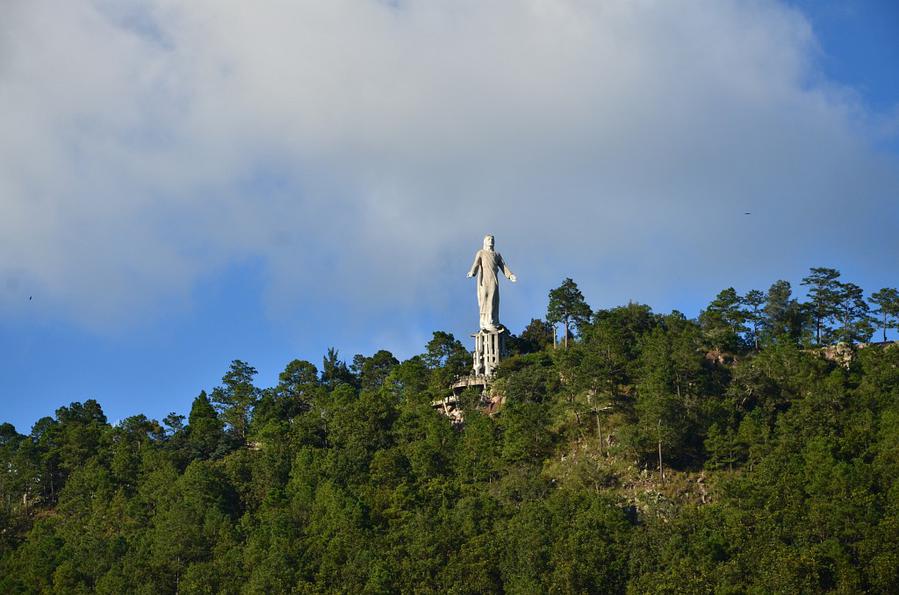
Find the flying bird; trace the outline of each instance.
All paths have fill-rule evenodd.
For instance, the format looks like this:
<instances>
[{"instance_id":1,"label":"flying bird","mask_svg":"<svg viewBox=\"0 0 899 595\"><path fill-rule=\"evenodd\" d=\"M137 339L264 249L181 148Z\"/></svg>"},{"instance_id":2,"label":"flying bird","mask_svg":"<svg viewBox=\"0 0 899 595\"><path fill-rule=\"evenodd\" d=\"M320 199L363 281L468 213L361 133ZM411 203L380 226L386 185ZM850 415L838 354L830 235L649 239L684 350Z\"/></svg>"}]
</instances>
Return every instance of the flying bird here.
<instances>
[{"instance_id":1,"label":"flying bird","mask_svg":"<svg viewBox=\"0 0 899 595\"><path fill-rule=\"evenodd\" d=\"M751 213L749 212L744 212L744 215L751 215Z\"/></svg>"},{"instance_id":2,"label":"flying bird","mask_svg":"<svg viewBox=\"0 0 899 595\"><path fill-rule=\"evenodd\" d=\"M30 297L28 298L30 302L32 300L32 296L28 296Z\"/></svg>"}]
</instances>

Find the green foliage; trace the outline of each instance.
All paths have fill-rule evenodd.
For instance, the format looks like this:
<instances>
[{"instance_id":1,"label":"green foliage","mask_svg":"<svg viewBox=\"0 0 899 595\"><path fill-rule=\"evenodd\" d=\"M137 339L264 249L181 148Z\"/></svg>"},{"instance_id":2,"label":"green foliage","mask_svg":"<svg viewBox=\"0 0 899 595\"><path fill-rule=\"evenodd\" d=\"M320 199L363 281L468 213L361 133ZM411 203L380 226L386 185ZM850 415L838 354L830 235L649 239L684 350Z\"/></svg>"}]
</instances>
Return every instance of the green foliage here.
<instances>
[{"instance_id":1,"label":"green foliage","mask_svg":"<svg viewBox=\"0 0 899 595\"><path fill-rule=\"evenodd\" d=\"M551 323L538 319L532 319L518 338L516 352L522 354L533 353L544 350L553 345L553 328Z\"/></svg>"},{"instance_id":2,"label":"green foliage","mask_svg":"<svg viewBox=\"0 0 899 595\"><path fill-rule=\"evenodd\" d=\"M440 331L433 332L433 337L426 347L427 351L421 358L432 372L429 384L435 398L459 377L467 374L471 366L471 356L466 348L452 334Z\"/></svg>"},{"instance_id":3,"label":"green foliage","mask_svg":"<svg viewBox=\"0 0 899 595\"><path fill-rule=\"evenodd\" d=\"M503 403L489 415L475 406L480 394L464 394L465 422L457 427L430 405L470 363L468 352L450 333L436 332L422 354L401 362L385 351L355 359L352 371L329 349L321 373L310 362L292 360L273 387L257 388L252 366L235 360L211 399L203 391L193 402L187 419L172 413L161 424L138 413L111 426L97 402L71 403L21 435L10 424L0 424L0 593L318 593L322 592L577 593L896 593L899 584L899 347L879 344L856 349L847 362L830 362L809 346L810 323L820 323L821 341L864 339L867 316L859 288L839 281L828 269L815 270L812 306L794 300L787 282L776 282L766 294L725 289L695 321L680 314L658 315L639 303L595 312L576 320L578 338L565 349L551 350L544 323L535 320L521 336L519 354L502 361L490 395ZM891 324L893 292L883 290L872 297L883 325Z\"/></svg>"},{"instance_id":4,"label":"green foliage","mask_svg":"<svg viewBox=\"0 0 899 595\"><path fill-rule=\"evenodd\" d=\"M564 343L567 348L572 327L579 332L591 317L591 311L576 283L570 278L566 278L559 287L549 292L549 301L547 309L547 321L553 325L561 323L564 329Z\"/></svg>"},{"instance_id":5,"label":"green foliage","mask_svg":"<svg viewBox=\"0 0 899 595\"><path fill-rule=\"evenodd\" d=\"M840 272L835 269L820 267L810 269L810 274L802 280L802 284L809 287L808 293L810 300L809 307L815 327L816 343L820 345L823 341L828 344L832 330L828 325L828 321L836 316L837 305L840 300L840 284L838 280Z\"/></svg>"},{"instance_id":6,"label":"green foliage","mask_svg":"<svg viewBox=\"0 0 899 595\"><path fill-rule=\"evenodd\" d=\"M742 310L743 300L733 288L727 288L719 293L706 309L700 313L699 320L704 335L711 347L721 350L733 352L742 351L744 346L741 335L748 331L745 325L748 315Z\"/></svg>"},{"instance_id":7,"label":"green foliage","mask_svg":"<svg viewBox=\"0 0 899 595\"><path fill-rule=\"evenodd\" d=\"M223 424L208 398L204 390L193 401L188 420L187 438L191 459L210 458L223 455L227 448L227 442Z\"/></svg>"},{"instance_id":8,"label":"green foliage","mask_svg":"<svg viewBox=\"0 0 899 595\"><path fill-rule=\"evenodd\" d=\"M225 375L222 380L223 385L215 388L212 392L210 401L217 407L222 419L227 425L238 440L242 441L246 439L251 413L260 397L260 390L253 385L253 379L257 373L256 369L246 363L235 359L231 364L230 370Z\"/></svg>"},{"instance_id":9,"label":"green foliage","mask_svg":"<svg viewBox=\"0 0 899 595\"><path fill-rule=\"evenodd\" d=\"M694 380L699 369L697 355L688 342L677 341L673 333L662 327L657 327L645 337L642 348L642 369L638 379L636 400L634 406L636 421L629 435L631 445L645 462L656 456L661 459L661 451L683 452L688 442L687 398L694 390ZM693 330L693 336L698 340L698 334Z\"/></svg>"},{"instance_id":10,"label":"green foliage","mask_svg":"<svg viewBox=\"0 0 899 595\"><path fill-rule=\"evenodd\" d=\"M892 288L884 288L872 294L871 300L878 308L872 313L880 316L883 335L883 341L887 341L887 330L893 328L899 328L899 291Z\"/></svg>"},{"instance_id":11,"label":"green foliage","mask_svg":"<svg viewBox=\"0 0 899 595\"><path fill-rule=\"evenodd\" d=\"M354 356L352 370L357 378L362 389L376 390L382 386L392 370L400 362L388 351L384 350L380 350L370 357L359 355Z\"/></svg>"},{"instance_id":12,"label":"green foliage","mask_svg":"<svg viewBox=\"0 0 899 595\"><path fill-rule=\"evenodd\" d=\"M745 319L748 324L748 341L755 350L759 350L761 337L760 330L764 320L763 312L761 308L765 303L765 294L759 290L750 290L742 299L743 305L749 309L744 310Z\"/></svg>"},{"instance_id":13,"label":"green foliage","mask_svg":"<svg viewBox=\"0 0 899 595\"><path fill-rule=\"evenodd\" d=\"M327 349L327 353L323 358L323 364L321 382L330 389L335 387L340 384L356 385L357 379L350 371L346 364L339 359L339 354L337 349L332 347Z\"/></svg>"},{"instance_id":14,"label":"green foliage","mask_svg":"<svg viewBox=\"0 0 899 595\"><path fill-rule=\"evenodd\" d=\"M803 308L798 301L792 298L792 289L789 281L779 280L772 285L767 292L764 309L764 318L762 326L764 341L769 344L778 341L789 340L797 343L802 340L806 329L807 318L806 313L808 308Z\"/></svg>"},{"instance_id":15,"label":"green foliage","mask_svg":"<svg viewBox=\"0 0 899 595\"><path fill-rule=\"evenodd\" d=\"M825 268L812 268L810 275L803 279L803 285L810 286L808 308L814 322L816 341L818 345L840 342L852 343L867 340L874 331L868 313L870 308L864 299L862 289L855 284L839 282L840 272L835 269Z\"/></svg>"}]
</instances>

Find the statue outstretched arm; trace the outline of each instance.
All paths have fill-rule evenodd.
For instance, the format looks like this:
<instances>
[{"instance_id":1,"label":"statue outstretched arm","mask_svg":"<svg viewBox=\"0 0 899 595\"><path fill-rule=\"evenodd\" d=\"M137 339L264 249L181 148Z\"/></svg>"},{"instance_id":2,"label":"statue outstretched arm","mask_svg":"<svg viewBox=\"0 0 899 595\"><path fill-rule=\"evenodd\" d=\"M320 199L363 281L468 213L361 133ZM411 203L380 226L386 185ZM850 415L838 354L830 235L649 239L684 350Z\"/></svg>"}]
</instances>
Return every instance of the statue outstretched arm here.
<instances>
[{"instance_id":1,"label":"statue outstretched arm","mask_svg":"<svg viewBox=\"0 0 899 595\"><path fill-rule=\"evenodd\" d=\"M503 273L509 280L513 282L513 283L517 281L517 277L509 268L505 262L501 255L499 255L500 266L501 266Z\"/></svg>"},{"instance_id":2,"label":"statue outstretched arm","mask_svg":"<svg viewBox=\"0 0 899 595\"><path fill-rule=\"evenodd\" d=\"M474 276L478 271L481 265L480 253L476 253L474 261L467 275L470 278Z\"/></svg>"}]
</instances>

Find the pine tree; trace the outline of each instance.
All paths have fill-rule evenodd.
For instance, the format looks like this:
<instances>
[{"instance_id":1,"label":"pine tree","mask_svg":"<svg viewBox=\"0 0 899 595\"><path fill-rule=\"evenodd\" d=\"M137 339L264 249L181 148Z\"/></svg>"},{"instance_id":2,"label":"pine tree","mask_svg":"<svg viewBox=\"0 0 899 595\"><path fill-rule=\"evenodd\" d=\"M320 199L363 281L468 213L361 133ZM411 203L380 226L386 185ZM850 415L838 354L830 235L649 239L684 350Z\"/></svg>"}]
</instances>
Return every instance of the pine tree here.
<instances>
[{"instance_id":1,"label":"pine tree","mask_svg":"<svg viewBox=\"0 0 899 595\"><path fill-rule=\"evenodd\" d=\"M705 310L700 313L699 321L704 335L714 348L736 351L741 347L741 333L745 332L746 313L741 309L743 300L732 287L721 291Z\"/></svg>"},{"instance_id":2,"label":"pine tree","mask_svg":"<svg viewBox=\"0 0 899 595\"><path fill-rule=\"evenodd\" d=\"M550 291L547 315L547 321L554 325L561 322L564 327L564 343L567 349L572 327L580 332L591 316L591 311L576 283L570 278L566 278L559 287Z\"/></svg>"},{"instance_id":3,"label":"pine tree","mask_svg":"<svg viewBox=\"0 0 899 595\"><path fill-rule=\"evenodd\" d=\"M759 290L750 290L743 298L742 303L750 309L744 314L746 320L750 325L750 340L755 350L758 351L760 342L760 328L764 319L761 307L765 302L765 294Z\"/></svg>"},{"instance_id":4,"label":"pine tree","mask_svg":"<svg viewBox=\"0 0 899 595\"><path fill-rule=\"evenodd\" d=\"M817 267L819 268L811 268L811 274L802 280L802 285L809 286L808 295L811 301L810 307L815 327L816 344L821 345L823 336L825 342L830 342L831 330L826 322L836 316L841 291L839 279L841 273L836 269Z\"/></svg>"},{"instance_id":5,"label":"pine tree","mask_svg":"<svg viewBox=\"0 0 899 595\"><path fill-rule=\"evenodd\" d=\"M899 291L892 288L883 288L872 295L870 301L879 307L873 312L881 317L881 324L883 335L883 341L887 342L887 328L899 328Z\"/></svg>"},{"instance_id":6,"label":"pine tree","mask_svg":"<svg viewBox=\"0 0 899 595\"><path fill-rule=\"evenodd\" d=\"M257 373L256 369L241 360L233 360L229 371L222 379L223 385L214 389L211 396L211 402L217 406L222 418L230 427L235 436L241 441L245 441L252 410L260 396L260 390L253 385L253 379Z\"/></svg>"},{"instance_id":7,"label":"pine tree","mask_svg":"<svg viewBox=\"0 0 899 595\"><path fill-rule=\"evenodd\" d=\"M863 290L857 285L850 283L839 283L836 292L834 310L834 318L838 325L833 335L836 340L852 344L867 341L874 331L869 313L869 307L863 296Z\"/></svg>"},{"instance_id":8,"label":"pine tree","mask_svg":"<svg viewBox=\"0 0 899 595\"><path fill-rule=\"evenodd\" d=\"M329 347L326 354L323 358L323 365L321 379L323 385L330 389L342 383L351 385L352 386L356 384L356 378L350 371L345 362L339 359L339 353L337 349L333 347Z\"/></svg>"},{"instance_id":9,"label":"pine tree","mask_svg":"<svg viewBox=\"0 0 899 595\"><path fill-rule=\"evenodd\" d=\"M792 293L790 282L784 280L780 280L771 285L767 293L763 313L763 328L766 341L774 341L781 337L787 337L797 343L802 336L805 325L805 315L799 303L791 297Z\"/></svg>"},{"instance_id":10,"label":"pine tree","mask_svg":"<svg viewBox=\"0 0 899 595\"><path fill-rule=\"evenodd\" d=\"M188 419L187 433L189 446L194 458L210 458L216 455L224 439L224 424L219 418L215 409L210 402L205 391L201 391L199 395L193 401Z\"/></svg>"},{"instance_id":11,"label":"pine tree","mask_svg":"<svg viewBox=\"0 0 899 595\"><path fill-rule=\"evenodd\" d=\"M519 345L522 354L538 352L553 344L553 328L551 324L542 320L533 318L521 334L519 338Z\"/></svg>"}]
</instances>

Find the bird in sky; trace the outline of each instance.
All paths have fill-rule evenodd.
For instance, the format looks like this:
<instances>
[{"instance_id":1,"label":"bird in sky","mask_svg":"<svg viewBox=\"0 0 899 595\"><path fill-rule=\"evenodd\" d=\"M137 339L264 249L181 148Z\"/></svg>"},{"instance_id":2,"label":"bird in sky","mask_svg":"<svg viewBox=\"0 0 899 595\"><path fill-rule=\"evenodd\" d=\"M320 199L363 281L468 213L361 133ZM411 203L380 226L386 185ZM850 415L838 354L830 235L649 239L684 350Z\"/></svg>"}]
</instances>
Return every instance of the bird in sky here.
<instances>
[{"instance_id":1,"label":"bird in sky","mask_svg":"<svg viewBox=\"0 0 899 595\"><path fill-rule=\"evenodd\" d=\"M751 213L749 212L744 212L744 215L751 215Z\"/></svg>"}]
</instances>

